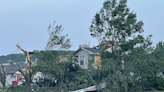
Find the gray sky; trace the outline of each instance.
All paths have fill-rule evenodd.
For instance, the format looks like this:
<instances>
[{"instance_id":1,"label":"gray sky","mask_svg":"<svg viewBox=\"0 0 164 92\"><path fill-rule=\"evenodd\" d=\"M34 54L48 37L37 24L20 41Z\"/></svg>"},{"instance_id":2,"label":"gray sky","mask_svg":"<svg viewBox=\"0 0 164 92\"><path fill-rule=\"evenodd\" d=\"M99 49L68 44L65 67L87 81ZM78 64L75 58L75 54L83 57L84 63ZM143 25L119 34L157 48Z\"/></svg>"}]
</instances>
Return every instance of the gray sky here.
<instances>
[{"instance_id":1,"label":"gray sky","mask_svg":"<svg viewBox=\"0 0 164 92\"><path fill-rule=\"evenodd\" d=\"M89 43L90 41L90 46L94 46L98 44L97 39L90 36L89 27L94 16L100 9L103 5L104 0L0 0L0 43L1 41L0 48L0 55L5 55L15 53L23 53L15 46L18 42L22 48L29 51L37 50L41 50L45 49L46 43L48 39L49 36L47 30L48 26L54 22L55 20L57 25L62 25L64 29L63 33L68 35L68 36L71 40L72 48L69 49L72 50L77 50L80 44ZM137 13L137 17L138 21L141 20L144 22L144 27L143 27L145 31L144 34L145 37L151 34L153 35L152 39L154 47L159 41L163 41L164 37L164 22L163 24L164 18L164 12L162 12L164 8L163 3L164 5L164 0L150 0L128 0L127 4L131 11L134 11L134 13Z\"/></svg>"}]
</instances>

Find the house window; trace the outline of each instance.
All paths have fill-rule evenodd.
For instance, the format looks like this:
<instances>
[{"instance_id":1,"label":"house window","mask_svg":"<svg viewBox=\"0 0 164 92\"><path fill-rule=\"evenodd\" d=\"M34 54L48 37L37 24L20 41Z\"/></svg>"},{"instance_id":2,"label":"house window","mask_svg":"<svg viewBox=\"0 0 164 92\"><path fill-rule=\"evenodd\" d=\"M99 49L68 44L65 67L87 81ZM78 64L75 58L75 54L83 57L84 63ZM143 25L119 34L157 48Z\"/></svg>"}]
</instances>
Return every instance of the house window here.
<instances>
[{"instance_id":1,"label":"house window","mask_svg":"<svg viewBox=\"0 0 164 92\"><path fill-rule=\"evenodd\" d=\"M85 56L80 56L80 65L85 65Z\"/></svg>"}]
</instances>

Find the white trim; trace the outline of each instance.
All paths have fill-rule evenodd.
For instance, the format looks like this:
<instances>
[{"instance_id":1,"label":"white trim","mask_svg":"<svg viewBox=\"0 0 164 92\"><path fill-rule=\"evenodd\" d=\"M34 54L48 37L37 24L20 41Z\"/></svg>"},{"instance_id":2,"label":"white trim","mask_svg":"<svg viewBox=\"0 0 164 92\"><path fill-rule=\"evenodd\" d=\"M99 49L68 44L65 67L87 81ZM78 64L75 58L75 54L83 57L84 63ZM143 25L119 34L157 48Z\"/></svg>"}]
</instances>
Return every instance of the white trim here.
<instances>
[{"instance_id":1,"label":"white trim","mask_svg":"<svg viewBox=\"0 0 164 92\"><path fill-rule=\"evenodd\" d=\"M85 56L84 57L84 67L85 65L86 60L85 59L86 59Z\"/></svg>"},{"instance_id":2,"label":"white trim","mask_svg":"<svg viewBox=\"0 0 164 92\"><path fill-rule=\"evenodd\" d=\"M85 66L85 62L86 60L85 59L85 55L83 55L81 56L80 57L80 65L83 66ZM83 65L81 65L81 60L83 56L83 60L85 60L83 61Z\"/></svg>"},{"instance_id":3,"label":"white trim","mask_svg":"<svg viewBox=\"0 0 164 92\"><path fill-rule=\"evenodd\" d=\"M80 48L83 50L91 54L95 54L89 51L84 48Z\"/></svg>"},{"instance_id":4,"label":"white trim","mask_svg":"<svg viewBox=\"0 0 164 92\"><path fill-rule=\"evenodd\" d=\"M94 53L92 54L98 55L101 53Z\"/></svg>"},{"instance_id":5,"label":"white trim","mask_svg":"<svg viewBox=\"0 0 164 92\"><path fill-rule=\"evenodd\" d=\"M89 53L89 54L96 54L99 55L100 53L93 53L90 51L84 48L80 48L81 50L83 50ZM77 53L80 51L79 49L76 51L76 54L73 55L76 56ZM79 50L79 51L78 50ZM78 51L78 52L77 51Z\"/></svg>"}]
</instances>

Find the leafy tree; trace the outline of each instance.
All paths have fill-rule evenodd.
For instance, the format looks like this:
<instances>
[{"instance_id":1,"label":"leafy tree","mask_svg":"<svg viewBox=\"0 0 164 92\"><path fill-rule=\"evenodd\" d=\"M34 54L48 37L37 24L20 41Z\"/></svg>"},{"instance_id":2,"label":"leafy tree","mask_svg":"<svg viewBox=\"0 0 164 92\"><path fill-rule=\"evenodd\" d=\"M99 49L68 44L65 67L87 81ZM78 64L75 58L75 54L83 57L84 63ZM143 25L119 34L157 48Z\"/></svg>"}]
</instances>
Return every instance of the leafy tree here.
<instances>
[{"instance_id":1,"label":"leafy tree","mask_svg":"<svg viewBox=\"0 0 164 92\"><path fill-rule=\"evenodd\" d=\"M37 66L35 67L33 67L33 73L39 71L43 73L45 77L44 81L42 82L36 83L40 86L38 91L43 91L43 89L45 89L54 88L50 91L54 90L53 91L57 92L74 90L90 86L91 85L93 85L93 81L94 82L91 77L89 79L87 73L83 72L87 70L81 68L79 65L72 61L75 61L74 57L71 56L68 61L64 62L60 62L59 55L65 55L69 53L73 53L71 51L67 52L63 51L65 49L71 48L70 47L70 40L66 38L67 36L68 35L64 36L58 35L64 30L60 30L62 29L61 26L55 26L57 27L52 26L48 29L50 36L45 51L40 51L38 55L37 54L38 59ZM62 50L60 50L61 48ZM57 36L59 37L56 37ZM56 50L53 50L54 49Z\"/></svg>"},{"instance_id":2,"label":"leafy tree","mask_svg":"<svg viewBox=\"0 0 164 92\"><path fill-rule=\"evenodd\" d=\"M140 91L157 90L163 90L163 80L164 80L162 75L159 74L162 73L163 69L162 56L164 55L160 52L162 52L162 43L159 43L154 50L151 47L146 49L147 48L140 47L134 48L134 49L128 58L136 64L132 65L134 66L133 70L134 74L132 78L133 81L130 82L132 82L130 86L131 86L131 88L130 90ZM146 44L145 42L144 44ZM162 54L159 54L160 53Z\"/></svg>"},{"instance_id":3,"label":"leafy tree","mask_svg":"<svg viewBox=\"0 0 164 92\"><path fill-rule=\"evenodd\" d=\"M36 67L38 68L35 68L35 72L39 70L41 72L45 75L45 80L47 79L51 82L46 83L46 85L56 85L55 83L56 79L58 83L59 81L59 90L62 91L62 82L63 78L62 74L63 76L62 68L64 68L60 66L60 62L58 52L56 51L51 51L54 49L69 49L71 45L70 44L70 39L67 38L68 35L61 35L61 33L63 30L62 26L61 25L59 26L55 26L55 21L54 23L51 27L51 24L48 28L48 32L50 36L46 46L45 51L41 51L39 54L38 59L39 57L39 62L37 62L37 66Z\"/></svg>"},{"instance_id":4,"label":"leafy tree","mask_svg":"<svg viewBox=\"0 0 164 92\"><path fill-rule=\"evenodd\" d=\"M138 46L145 50L150 48L149 47L151 46L152 42L150 41L151 35L149 35L146 39L140 34L144 32L143 28L143 22L141 21L137 21L136 17L136 13L130 12L130 11L126 4L128 0L119 0L119 3L115 0L106 0L103 4L103 6L99 12L97 12L94 18L90 27L91 36L97 38L100 46L104 44L109 43L111 44L111 50L110 52L106 52L102 51L101 56L101 60L102 68L107 71L107 76L106 80L108 86L109 85L115 89L111 90L108 88L110 92L122 92L127 90L126 84L127 85L128 84L127 80L130 75L130 69L134 68L134 65L136 61L135 55L134 57L129 59L128 57L133 56L130 53L134 52L136 44L141 46ZM119 85L120 80L115 79L112 81L115 82L115 86L108 78L113 76L114 79L114 77L119 76L118 78L122 79L122 83L123 84ZM124 59L124 67L125 69L122 68L123 64L122 63ZM112 71L114 71L113 75L111 75ZM133 60L133 61L130 60L134 59Z\"/></svg>"},{"instance_id":5,"label":"leafy tree","mask_svg":"<svg viewBox=\"0 0 164 92\"><path fill-rule=\"evenodd\" d=\"M58 47L62 49L66 49L70 48L70 41L67 37L67 35L64 36L60 34L63 30L61 25L59 26L53 27L56 25L51 26L51 24L48 28L48 31L50 36L46 46L45 51L46 54L42 54L43 52L44 51L38 52L40 51L28 52L24 50L18 45L16 46L19 48L24 52L27 57L28 65L27 63L26 70L24 71L19 67L17 70L24 76L26 81L25 82L21 88L20 86L20 90L22 90L24 86L25 88L26 86L26 90L25 91L29 92L31 91L31 87L33 76L39 69L43 70L40 72L43 72L46 76L44 77L50 80L51 80L51 84L53 83L52 81L55 81L56 78L62 78L58 80L58 81L62 80L63 70L60 68L63 68L59 66L59 60L58 53L52 51L53 49ZM41 61L36 65L38 66L33 66L32 63L30 55L29 56L30 52L31 54L35 54L37 57L39 54L43 55L40 59ZM63 89L61 88L62 82L59 83L60 90L59 88L60 91ZM53 74L58 76L52 76ZM44 67L41 67L41 63L42 65ZM17 62L18 66L20 65ZM12 62L11 64L14 66ZM36 86L35 84L34 86ZM19 89L18 87L17 89ZM55 22L54 23L55 25ZM51 54L52 53L54 54ZM53 55L55 56L52 56ZM57 69L59 70L56 70Z\"/></svg>"},{"instance_id":6,"label":"leafy tree","mask_svg":"<svg viewBox=\"0 0 164 92\"><path fill-rule=\"evenodd\" d=\"M58 49L56 48L61 49L69 49L71 47L70 43L70 39L67 38L68 35L63 35L61 34L64 29L63 30L62 25L58 26L59 25L55 26L55 21L52 26L50 25L49 24L48 30L47 30L49 34L49 38L46 46L45 51L55 49L53 48Z\"/></svg>"},{"instance_id":7,"label":"leafy tree","mask_svg":"<svg viewBox=\"0 0 164 92\"><path fill-rule=\"evenodd\" d=\"M84 71L88 71L86 69L82 69L79 65L74 62L73 63L74 59L72 56L67 60L69 61L61 62L60 61L58 56L58 52L53 51L48 51L44 52L44 51L40 53L38 59L39 57L39 62L35 70L35 71L39 71L43 73L46 76L44 82L38 84L43 87L54 87L53 91L54 90L59 91L63 90L67 92L68 91L73 90L71 91L75 90L90 86L90 85L94 85L94 82L91 76L90 76Z\"/></svg>"},{"instance_id":8,"label":"leafy tree","mask_svg":"<svg viewBox=\"0 0 164 92\"><path fill-rule=\"evenodd\" d=\"M155 64L154 63L153 67L156 67L157 74L155 75L158 76L154 78L154 82L152 83L154 83L154 87L158 90L164 90L164 85L163 84L164 78L163 80L164 75L163 77L164 70L164 66L163 68L164 64L164 57L163 59L164 53L164 43L163 42L159 42L156 46L154 50L152 51L151 56L151 61L152 59Z\"/></svg>"}]
</instances>

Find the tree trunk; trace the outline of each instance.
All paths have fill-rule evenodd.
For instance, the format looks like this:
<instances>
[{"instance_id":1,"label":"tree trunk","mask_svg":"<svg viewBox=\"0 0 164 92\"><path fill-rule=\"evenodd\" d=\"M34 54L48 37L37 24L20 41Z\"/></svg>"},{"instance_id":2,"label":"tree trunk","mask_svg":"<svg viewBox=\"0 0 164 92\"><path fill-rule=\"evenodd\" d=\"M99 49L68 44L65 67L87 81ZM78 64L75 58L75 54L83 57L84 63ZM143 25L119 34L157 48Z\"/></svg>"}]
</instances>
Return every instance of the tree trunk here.
<instances>
[{"instance_id":1,"label":"tree trunk","mask_svg":"<svg viewBox=\"0 0 164 92\"><path fill-rule=\"evenodd\" d=\"M6 89L5 80L4 81L2 84L3 86L3 90L5 90Z\"/></svg>"},{"instance_id":2,"label":"tree trunk","mask_svg":"<svg viewBox=\"0 0 164 92\"><path fill-rule=\"evenodd\" d=\"M3 69L3 73L0 72L0 81L3 86L3 90L6 89L6 84L5 86L6 80L6 71L3 64L1 62L1 65Z\"/></svg>"},{"instance_id":3,"label":"tree trunk","mask_svg":"<svg viewBox=\"0 0 164 92\"><path fill-rule=\"evenodd\" d=\"M99 89L100 80L99 71L99 67L98 65L97 74L97 92L100 92L100 87Z\"/></svg>"},{"instance_id":4,"label":"tree trunk","mask_svg":"<svg viewBox=\"0 0 164 92\"><path fill-rule=\"evenodd\" d=\"M26 86L27 88L26 92L31 92L31 85L30 74L27 74L28 78L27 76L26 82Z\"/></svg>"}]
</instances>

